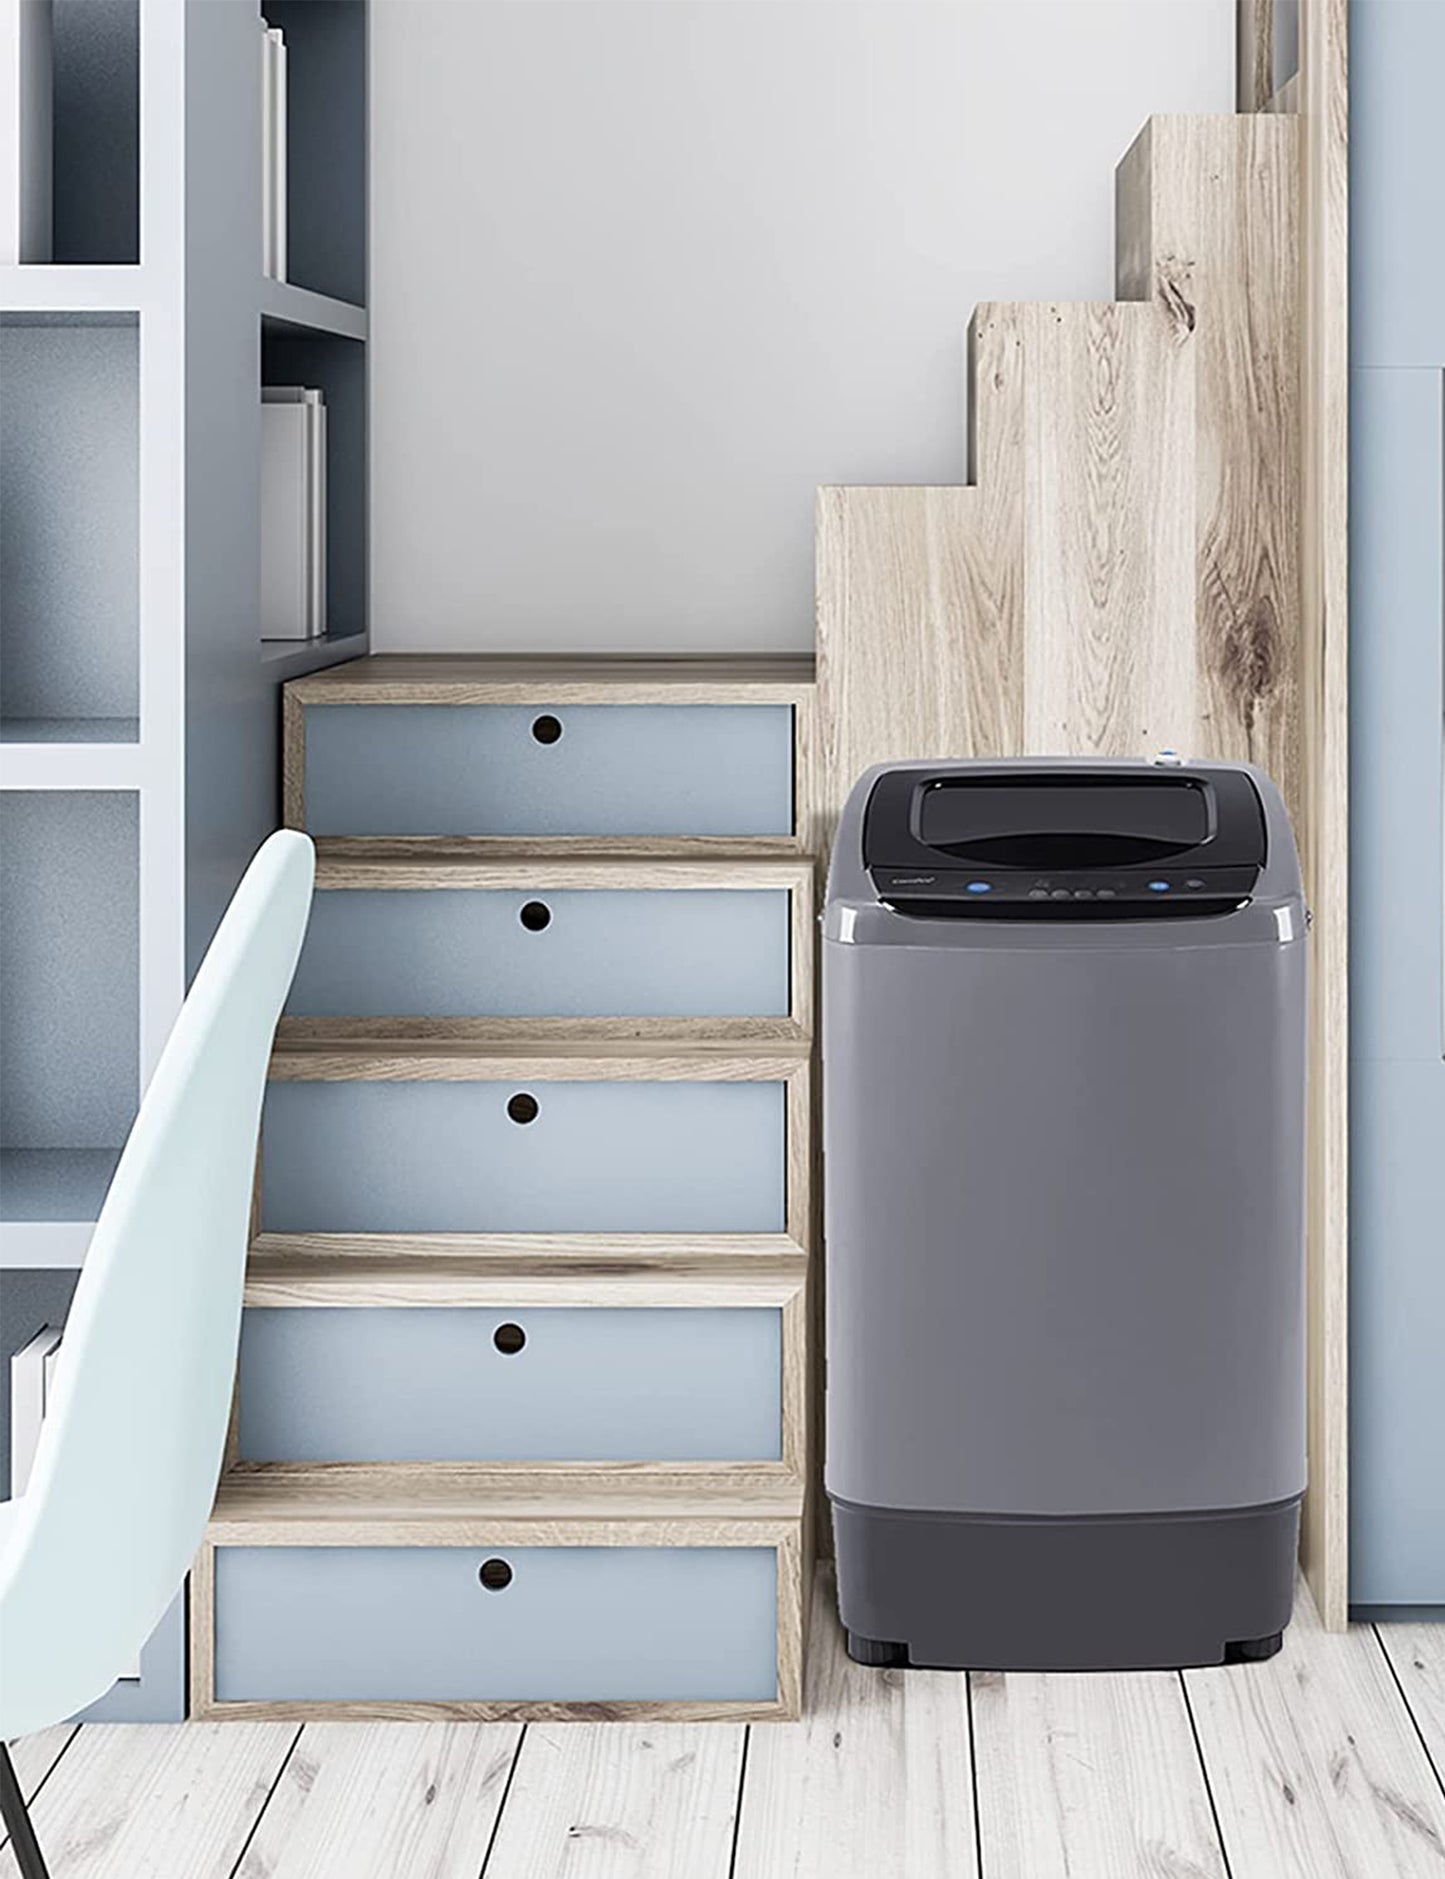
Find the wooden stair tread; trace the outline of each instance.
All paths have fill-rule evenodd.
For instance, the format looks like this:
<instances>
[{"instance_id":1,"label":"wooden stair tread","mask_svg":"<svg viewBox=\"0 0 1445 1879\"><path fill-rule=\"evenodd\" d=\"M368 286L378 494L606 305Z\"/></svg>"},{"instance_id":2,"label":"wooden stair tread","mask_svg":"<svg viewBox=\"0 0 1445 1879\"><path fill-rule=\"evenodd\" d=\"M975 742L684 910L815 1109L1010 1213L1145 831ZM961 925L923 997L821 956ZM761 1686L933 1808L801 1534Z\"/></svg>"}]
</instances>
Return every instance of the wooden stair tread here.
<instances>
[{"instance_id":1,"label":"wooden stair tread","mask_svg":"<svg viewBox=\"0 0 1445 1879\"><path fill-rule=\"evenodd\" d=\"M389 1529L396 1544L415 1544L417 1529L455 1527L458 1544L468 1544L467 1530L537 1527L570 1531L691 1522L726 1529L741 1523L777 1526L802 1519L805 1490L778 1469L764 1474L753 1465L604 1464L472 1463L464 1464L238 1464L221 1478L208 1538L255 1544L276 1543L273 1535L302 1530Z\"/></svg>"},{"instance_id":2,"label":"wooden stair tread","mask_svg":"<svg viewBox=\"0 0 1445 1879\"><path fill-rule=\"evenodd\" d=\"M706 1256L692 1241L675 1251L642 1253L622 1248L559 1257L555 1254L395 1254L370 1252L358 1257L313 1247L280 1252L269 1250L263 1238L253 1245L246 1276L245 1302L251 1306L372 1305L539 1307L576 1306L780 1306L797 1295L806 1278L807 1262L802 1252L769 1250L742 1256Z\"/></svg>"},{"instance_id":3,"label":"wooden stair tread","mask_svg":"<svg viewBox=\"0 0 1445 1879\"><path fill-rule=\"evenodd\" d=\"M471 849L383 852L380 838L345 838L366 841L362 852L337 854L323 847L317 857L316 890L409 889L516 889L520 888L636 890L791 889L812 883L812 862L807 859L749 855L726 858L639 857L622 854L540 855L534 847L518 841L511 855L489 850L484 858Z\"/></svg>"},{"instance_id":4,"label":"wooden stair tread","mask_svg":"<svg viewBox=\"0 0 1445 1879\"><path fill-rule=\"evenodd\" d=\"M367 656L291 682L289 692L303 704L451 703L462 704L549 702L562 703L793 703L805 696L814 682L815 668L812 655L686 656L652 658L569 655L522 656L503 654L464 655L387 654Z\"/></svg>"},{"instance_id":5,"label":"wooden stair tread","mask_svg":"<svg viewBox=\"0 0 1445 1879\"><path fill-rule=\"evenodd\" d=\"M606 1270L711 1271L727 1267L792 1266L804 1256L785 1234L584 1233L261 1233L252 1240L251 1257L301 1267L344 1260L354 1266L449 1262L461 1267L486 1268L505 1266L508 1271Z\"/></svg>"},{"instance_id":6,"label":"wooden stair tread","mask_svg":"<svg viewBox=\"0 0 1445 1879\"><path fill-rule=\"evenodd\" d=\"M504 1080L533 1078L555 1080L713 1080L764 1081L787 1077L808 1064L812 1047L806 1039L781 1038L759 1043L705 1039L562 1037L550 1035L530 1043L526 1038L283 1039L273 1051L269 1075L275 1080Z\"/></svg>"},{"instance_id":7,"label":"wooden stair tread","mask_svg":"<svg viewBox=\"0 0 1445 1879\"><path fill-rule=\"evenodd\" d=\"M729 835L623 836L534 835L527 837L479 834L473 835L342 835L313 837L319 861L348 861L407 860L414 861L547 859L616 863L700 857L710 862L799 859L800 842L790 835L749 836Z\"/></svg>"}]
</instances>

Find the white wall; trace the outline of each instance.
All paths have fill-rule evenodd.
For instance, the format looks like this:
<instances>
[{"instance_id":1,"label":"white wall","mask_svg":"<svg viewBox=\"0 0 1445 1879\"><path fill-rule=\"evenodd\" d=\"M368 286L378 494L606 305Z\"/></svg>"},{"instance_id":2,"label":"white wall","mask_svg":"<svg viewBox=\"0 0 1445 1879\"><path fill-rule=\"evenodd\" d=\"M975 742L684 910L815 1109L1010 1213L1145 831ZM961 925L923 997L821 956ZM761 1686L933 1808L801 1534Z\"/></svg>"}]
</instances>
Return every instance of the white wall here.
<instances>
[{"instance_id":1,"label":"white wall","mask_svg":"<svg viewBox=\"0 0 1445 1879\"><path fill-rule=\"evenodd\" d=\"M1233 0L372 0L373 638L381 650L810 648L813 491L819 482L958 481L962 475L962 334L975 301L1112 295L1112 168L1148 113L1232 109Z\"/></svg>"}]
</instances>

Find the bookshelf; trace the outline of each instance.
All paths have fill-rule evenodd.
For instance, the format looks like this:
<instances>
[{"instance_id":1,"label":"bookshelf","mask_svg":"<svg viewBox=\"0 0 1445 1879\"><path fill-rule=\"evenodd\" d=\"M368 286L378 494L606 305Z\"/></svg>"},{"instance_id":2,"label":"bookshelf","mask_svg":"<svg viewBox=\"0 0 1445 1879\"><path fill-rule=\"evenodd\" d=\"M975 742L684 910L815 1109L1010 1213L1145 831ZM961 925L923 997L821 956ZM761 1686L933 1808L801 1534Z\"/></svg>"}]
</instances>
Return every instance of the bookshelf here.
<instances>
[{"instance_id":1,"label":"bookshelf","mask_svg":"<svg viewBox=\"0 0 1445 1879\"><path fill-rule=\"evenodd\" d=\"M262 278L261 8L241 0L54 0L54 260L0 267L0 1027L0 1277L10 1302L78 1267L143 1086L227 900L255 848L278 823L280 684L368 650L366 498L366 0L291 0L263 9L289 45L288 283ZM260 635L260 385L276 373L325 388L330 425L328 635L320 641L265 644ZM91 1715L140 1720L183 1715L181 1625L173 1613L149 1648L139 1683L120 1686ZM36 1329L27 1310L7 1303L0 1340L0 1425L8 1415L7 1358Z\"/></svg>"}]
</instances>

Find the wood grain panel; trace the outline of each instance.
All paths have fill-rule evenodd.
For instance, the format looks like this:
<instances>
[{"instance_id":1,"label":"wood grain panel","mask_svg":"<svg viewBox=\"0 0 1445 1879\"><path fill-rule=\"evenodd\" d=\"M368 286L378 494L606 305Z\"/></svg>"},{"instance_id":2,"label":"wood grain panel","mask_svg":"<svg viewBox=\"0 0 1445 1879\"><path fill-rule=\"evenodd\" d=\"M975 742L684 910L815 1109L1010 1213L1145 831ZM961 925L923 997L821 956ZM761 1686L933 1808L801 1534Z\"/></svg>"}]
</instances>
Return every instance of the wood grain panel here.
<instances>
[{"instance_id":1,"label":"wood grain panel","mask_svg":"<svg viewBox=\"0 0 1445 1879\"><path fill-rule=\"evenodd\" d=\"M706 1282L709 1274L760 1266L790 1271L801 1268L806 1252L783 1234L719 1234L703 1236L680 1234L384 1234L264 1233L252 1240L253 1265L262 1272L274 1268L321 1273L339 1263L356 1275L364 1263L386 1270L419 1262L440 1274L451 1272L459 1277L505 1266L507 1270L537 1276L575 1277L689 1272Z\"/></svg>"},{"instance_id":2,"label":"wood grain panel","mask_svg":"<svg viewBox=\"0 0 1445 1879\"><path fill-rule=\"evenodd\" d=\"M49 1774L75 1736L77 1725L67 1722L12 1740L9 1745L13 1765L22 1793L28 1801ZM3 1828L0 1828L0 1844L3 1844Z\"/></svg>"},{"instance_id":3,"label":"wood grain panel","mask_svg":"<svg viewBox=\"0 0 1445 1879\"><path fill-rule=\"evenodd\" d=\"M1375 1630L1440 1782L1445 1786L1445 1626L1438 1622L1382 1623Z\"/></svg>"},{"instance_id":4,"label":"wood grain panel","mask_svg":"<svg viewBox=\"0 0 1445 1879\"><path fill-rule=\"evenodd\" d=\"M323 1722L305 1726L234 1879L316 1879L322 1872L358 1879L475 1879L483 1865L522 1733L518 1724L358 1724Z\"/></svg>"},{"instance_id":5,"label":"wood grain panel","mask_svg":"<svg viewBox=\"0 0 1445 1879\"><path fill-rule=\"evenodd\" d=\"M491 1879L535 1879L562 1874L579 1879L728 1879L745 1738L742 1725L696 1730L669 1724L635 1725L532 1726L521 1747L495 1846L486 1867Z\"/></svg>"},{"instance_id":6,"label":"wood grain panel","mask_svg":"<svg viewBox=\"0 0 1445 1879\"><path fill-rule=\"evenodd\" d=\"M271 1464L243 1464L228 1472L221 1482L209 1530L211 1539L236 1544L362 1544L355 1532L389 1533L420 1524L495 1535L503 1528L535 1545L623 1543L599 1537L605 1532L640 1531L655 1522L668 1533L639 1543L694 1545L772 1544L801 1511L802 1487L758 1468L660 1467L651 1463L570 1464ZM474 1540L460 1535L452 1543L470 1545ZM408 1544L394 1537L377 1543Z\"/></svg>"},{"instance_id":7,"label":"wood grain panel","mask_svg":"<svg viewBox=\"0 0 1445 1879\"><path fill-rule=\"evenodd\" d=\"M639 658L626 655L484 655L383 654L343 663L289 683L287 692L304 704L358 704L627 703L653 704L803 703L814 680L814 661L797 654Z\"/></svg>"},{"instance_id":8,"label":"wood grain panel","mask_svg":"<svg viewBox=\"0 0 1445 1879\"><path fill-rule=\"evenodd\" d=\"M1192 516L1196 349L1190 325L1168 306L1109 304L1037 305L1019 311L1025 323L1023 751L1037 754L1146 755L1163 746L1188 748L1195 719Z\"/></svg>"},{"instance_id":9,"label":"wood grain panel","mask_svg":"<svg viewBox=\"0 0 1445 1879\"><path fill-rule=\"evenodd\" d=\"M809 1045L782 1040L750 1050L728 1041L623 1040L610 1046L606 1040L549 1039L530 1050L518 1042L419 1040L409 1042L295 1041L275 1049L268 1074L277 1081L562 1081L766 1081L790 1079L809 1060Z\"/></svg>"},{"instance_id":10,"label":"wood grain panel","mask_svg":"<svg viewBox=\"0 0 1445 1879\"><path fill-rule=\"evenodd\" d=\"M813 1602L803 1719L753 1731L737 1839L736 1879L973 1879L978 1872L973 1811L967 1678L951 1672L879 1671L856 1666L846 1656L829 1577L825 1577Z\"/></svg>"},{"instance_id":11,"label":"wood grain panel","mask_svg":"<svg viewBox=\"0 0 1445 1879\"><path fill-rule=\"evenodd\" d=\"M718 889L812 891L812 864L796 860L735 858L714 860L665 859L641 860L525 856L507 860L471 857L378 859L371 850L364 856L347 859L322 858L317 867L316 890L480 890L603 889L615 891L677 891Z\"/></svg>"},{"instance_id":12,"label":"wood grain panel","mask_svg":"<svg viewBox=\"0 0 1445 1879\"><path fill-rule=\"evenodd\" d=\"M1179 1678L1170 1672L1088 1675L975 1672L970 1675L979 1820L988 1879L1073 1879L1074 1874L1124 1879L1124 1875L1189 1874L1191 1879L1225 1879L1226 1870Z\"/></svg>"},{"instance_id":13,"label":"wood grain panel","mask_svg":"<svg viewBox=\"0 0 1445 1879\"><path fill-rule=\"evenodd\" d=\"M1194 567L1198 708L1188 749L1200 755L1258 763L1277 781L1296 820L1303 815L1300 676L1297 126L1288 118L1152 118L1121 164L1116 181L1119 293L1172 312L1194 337L1196 388L1194 439Z\"/></svg>"},{"instance_id":14,"label":"wood grain panel","mask_svg":"<svg viewBox=\"0 0 1445 1879\"><path fill-rule=\"evenodd\" d=\"M1183 1673L1233 1879L1323 1879L1323 1875L1434 1879L1445 1869L1445 1797L1401 1699L1380 1644L1370 1627L1353 1627L1344 1635L1325 1635L1307 1590L1302 1586L1281 1655L1265 1663Z\"/></svg>"},{"instance_id":15,"label":"wood grain panel","mask_svg":"<svg viewBox=\"0 0 1445 1879\"><path fill-rule=\"evenodd\" d=\"M1306 885L1315 917L1310 1023L1309 1330L1309 1440L1313 1486L1304 1509L1302 1548L1306 1571L1327 1627L1343 1628L1348 1612L1348 531L1348 0L1300 0L1302 479L1302 693L1306 812L1301 833Z\"/></svg>"},{"instance_id":16,"label":"wood grain panel","mask_svg":"<svg viewBox=\"0 0 1445 1879\"><path fill-rule=\"evenodd\" d=\"M229 1879L298 1733L294 1723L256 1722L238 1729L199 1725L178 1729L107 1725L86 1725L39 1792L32 1813L45 1858L58 1879ZM14 1853L8 1845L0 1854L0 1879L19 1879Z\"/></svg>"},{"instance_id":17,"label":"wood grain panel","mask_svg":"<svg viewBox=\"0 0 1445 1879\"><path fill-rule=\"evenodd\" d=\"M459 1307L706 1308L788 1306L801 1296L806 1268L802 1255L770 1260L660 1262L650 1267L633 1262L610 1270L603 1262L578 1271L542 1258L530 1258L521 1269L507 1261L440 1261L421 1257L385 1265L373 1258L327 1260L309 1256L276 1258L253 1253L246 1276L245 1301L248 1306L303 1308L312 1306L440 1308Z\"/></svg>"},{"instance_id":18,"label":"wood grain panel","mask_svg":"<svg viewBox=\"0 0 1445 1879\"><path fill-rule=\"evenodd\" d=\"M810 834L817 853L826 854L833 824L853 781L873 763L910 758L1004 755L1017 749L1022 731L1022 613L1025 309L993 304L977 309L968 331L968 357L973 388L968 456L978 482L962 488L822 488L817 511L818 791Z\"/></svg>"}]
</instances>

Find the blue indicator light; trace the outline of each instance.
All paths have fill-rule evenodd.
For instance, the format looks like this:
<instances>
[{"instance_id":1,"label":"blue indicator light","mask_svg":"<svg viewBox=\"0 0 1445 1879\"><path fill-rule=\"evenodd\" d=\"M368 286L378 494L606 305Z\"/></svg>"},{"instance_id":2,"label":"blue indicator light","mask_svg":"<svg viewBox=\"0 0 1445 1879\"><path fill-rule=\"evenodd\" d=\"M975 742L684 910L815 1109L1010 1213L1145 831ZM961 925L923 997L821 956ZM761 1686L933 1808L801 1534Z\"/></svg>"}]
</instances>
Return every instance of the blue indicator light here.
<instances>
[{"instance_id":1,"label":"blue indicator light","mask_svg":"<svg viewBox=\"0 0 1445 1879\"><path fill-rule=\"evenodd\" d=\"M1163 892L1168 891L1170 884L1166 881L1159 881L1155 880L1148 883L1149 890L1156 892Z\"/></svg>"},{"instance_id":2,"label":"blue indicator light","mask_svg":"<svg viewBox=\"0 0 1445 1879\"><path fill-rule=\"evenodd\" d=\"M991 883L981 881L973 881L967 884L967 891L972 894L983 894L992 891Z\"/></svg>"}]
</instances>

